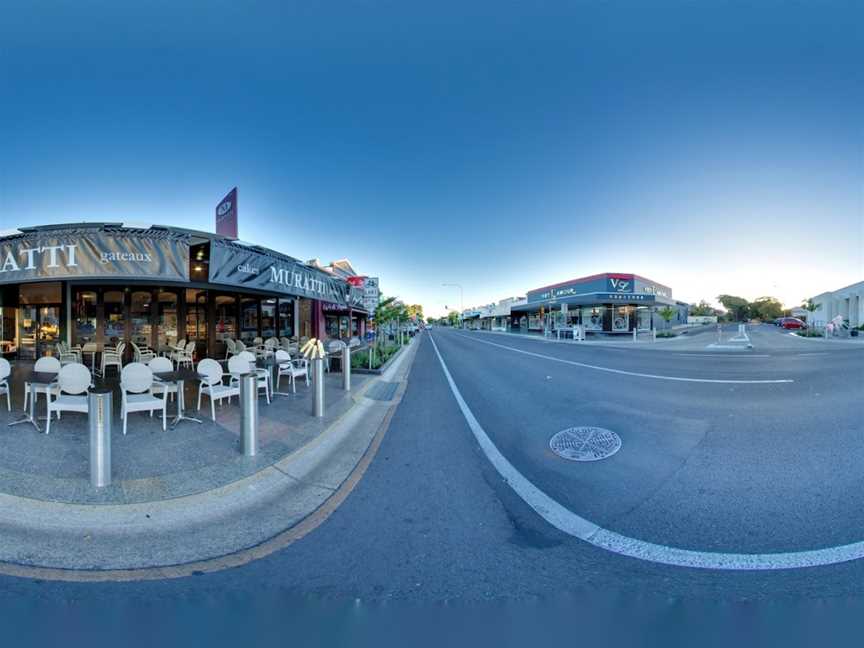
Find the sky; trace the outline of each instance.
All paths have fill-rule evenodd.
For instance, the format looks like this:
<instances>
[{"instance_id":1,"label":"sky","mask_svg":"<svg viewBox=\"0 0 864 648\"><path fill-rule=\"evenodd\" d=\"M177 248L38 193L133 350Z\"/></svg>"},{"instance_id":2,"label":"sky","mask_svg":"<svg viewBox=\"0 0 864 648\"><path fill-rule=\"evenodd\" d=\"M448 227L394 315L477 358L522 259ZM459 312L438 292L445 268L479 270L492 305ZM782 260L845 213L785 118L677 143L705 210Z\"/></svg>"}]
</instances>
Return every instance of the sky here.
<instances>
[{"instance_id":1,"label":"sky","mask_svg":"<svg viewBox=\"0 0 864 648\"><path fill-rule=\"evenodd\" d=\"M676 299L714 301L717 295L776 296L791 307L812 295L864 279L864 4L767 0L760 2L409 2L90 2L80 0L5 7L0 25L0 229L61 222L138 221L214 231L214 207L232 187L239 186L240 237L304 260L349 258L360 273L380 277L382 290L437 315L461 305L457 283L464 288L464 307L485 304L544 285L599 272L633 272L670 286Z\"/></svg>"}]
</instances>

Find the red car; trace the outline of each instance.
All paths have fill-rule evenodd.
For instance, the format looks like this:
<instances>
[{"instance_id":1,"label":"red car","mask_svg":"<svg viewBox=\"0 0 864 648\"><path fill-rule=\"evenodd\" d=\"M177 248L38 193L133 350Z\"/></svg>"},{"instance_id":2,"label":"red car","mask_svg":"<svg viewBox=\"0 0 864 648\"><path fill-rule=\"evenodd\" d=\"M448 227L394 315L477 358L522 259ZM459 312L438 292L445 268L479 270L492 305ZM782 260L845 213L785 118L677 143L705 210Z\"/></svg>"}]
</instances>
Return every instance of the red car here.
<instances>
[{"instance_id":1,"label":"red car","mask_svg":"<svg viewBox=\"0 0 864 648\"><path fill-rule=\"evenodd\" d=\"M785 329L804 329L807 327L805 322L797 318L791 317L785 317L780 322L780 326Z\"/></svg>"}]
</instances>

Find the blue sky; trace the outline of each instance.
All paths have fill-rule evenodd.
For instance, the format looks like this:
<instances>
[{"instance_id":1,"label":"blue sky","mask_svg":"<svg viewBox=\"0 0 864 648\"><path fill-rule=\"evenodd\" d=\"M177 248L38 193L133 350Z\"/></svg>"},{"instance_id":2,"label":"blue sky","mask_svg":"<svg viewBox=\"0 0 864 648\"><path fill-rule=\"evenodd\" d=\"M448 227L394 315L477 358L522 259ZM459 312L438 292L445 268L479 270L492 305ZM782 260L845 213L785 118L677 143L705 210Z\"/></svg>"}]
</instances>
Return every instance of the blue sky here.
<instances>
[{"instance_id":1,"label":"blue sky","mask_svg":"<svg viewBox=\"0 0 864 648\"><path fill-rule=\"evenodd\" d=\"M765 1L760 3L526 2L161 3L67 2L5 9L0 36L0 227L86 220L147 221L213 230L215 204L232 186L239 185L240 237L304 259L348 257L361 272L380 276L384 292L423 304L433 315L458 304L458 292L441 283L463 283L466 306L490 302L549 283L598 272L636 272L671 286L676 297L689 301L729 292L752 298L770 293L793 305L806 296L864 279L864 10L855 4Z\"/></svg>"}]
</instances>

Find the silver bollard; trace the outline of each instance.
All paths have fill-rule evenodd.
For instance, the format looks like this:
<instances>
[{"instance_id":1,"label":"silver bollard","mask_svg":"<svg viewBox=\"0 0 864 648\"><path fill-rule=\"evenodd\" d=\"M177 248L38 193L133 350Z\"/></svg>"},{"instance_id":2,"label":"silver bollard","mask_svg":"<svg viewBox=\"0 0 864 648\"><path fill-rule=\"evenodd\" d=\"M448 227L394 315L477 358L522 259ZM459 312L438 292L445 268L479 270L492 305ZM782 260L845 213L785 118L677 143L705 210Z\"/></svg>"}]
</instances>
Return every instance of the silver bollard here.
<instances>
[{"instance_id":1,"label":"silver bollard","mask_svg":"<svg viewBox=\"0 0 864 648\"><path fill-rule=\"evenodd\" d=\"M258 429L258 401L257 378L256 374L243 374L240 378L241 430L241 452L244 456L251 457L256 455L258 451L257 435Z\"/></svg>"},{"instance_id":2,"label":"silver bollard","mask_svg":"<svg viewBox=\"0 0 864 648\"><path fill-rule=\"evenodd\" d=\"M111 482L111 439L112 417L112 390L108 388L98 388L91 391L88 396L90 451L90 482L93 487L98 488L109 486Z\"/></svg>"},{"instance_id":3,"label":"silver bollard","mask_svg":"<svg viewBox=\"0 0 864 648\"><path fill-rule=\"evenodd\" d=\"M350 346L346 344L342 350L343 387L345 391L351 391L351 351Z\"/></svg>"},{"instance_id":4,"label":"silver bollard","mask_svg":"<svg viewBox=\"0 0 864 648\"><path fill-rule=\"evenodd\" d=\"M313 416L318 417L324 417L324 362L323 358L314 358L311 363L312 367L313 393Z\"/></svg>"}]
</instances>

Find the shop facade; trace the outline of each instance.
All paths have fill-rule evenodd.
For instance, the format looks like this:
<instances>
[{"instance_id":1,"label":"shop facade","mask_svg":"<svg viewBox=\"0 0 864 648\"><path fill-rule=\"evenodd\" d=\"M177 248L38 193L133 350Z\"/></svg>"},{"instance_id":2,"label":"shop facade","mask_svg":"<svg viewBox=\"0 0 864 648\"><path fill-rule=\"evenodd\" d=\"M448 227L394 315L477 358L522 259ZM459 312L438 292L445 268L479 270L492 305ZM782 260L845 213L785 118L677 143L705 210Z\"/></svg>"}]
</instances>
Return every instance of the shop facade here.
<instances>
[{"instance_id":1,"label":"shop facade","mask_svg":"<svg viewBox=\"0 0 864 648\"><path fill-rule=\"evenodd\" d=\"M61 340L73 345L96 344L99 349L125 341L160 349L183 339L196 342L196 357L224 357L227 337L250 342L257 337L328 337L324 304L339 307L357 322L344 331L366 329L361 293L346 283L282 253L208 233L164 227L133 228L117 224L84 224L27 228L0 235L0 350L27 360L54 353L55 344Z\"/></svg>"},{"instance_id":2,"label":"shop facade","mask_svg":"<svg viewBox=\"0 0 864 648\"><path fill-rule=\"evenodd\" d=\"M667 324L658 312L668 305L674 312L669 326L686 322L688 306L674 300L670 287L634 274L603 273L537 288L528 292L524 303L511 305L510 330L527 333L553 334L559 331L572 331L574 326L582 326L587 333L611 335L662 329Z\"/></svg>"}]
</instances>

